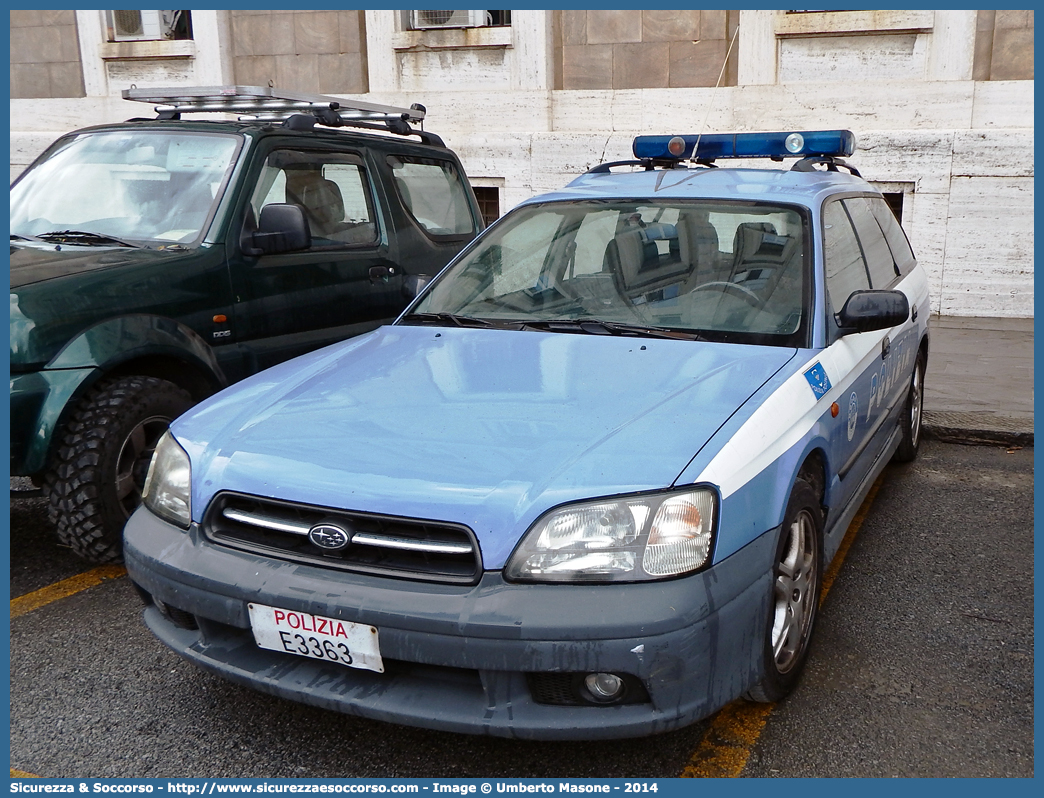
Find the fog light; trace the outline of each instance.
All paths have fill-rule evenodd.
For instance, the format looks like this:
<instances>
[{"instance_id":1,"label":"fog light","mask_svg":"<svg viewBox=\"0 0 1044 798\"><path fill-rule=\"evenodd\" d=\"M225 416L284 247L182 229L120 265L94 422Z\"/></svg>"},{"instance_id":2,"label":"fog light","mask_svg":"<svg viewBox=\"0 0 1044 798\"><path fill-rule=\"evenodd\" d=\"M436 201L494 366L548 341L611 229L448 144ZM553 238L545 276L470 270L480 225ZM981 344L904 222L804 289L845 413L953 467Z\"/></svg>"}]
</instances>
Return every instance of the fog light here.
<instances>
[{"instance_id":1,"label":"fog light","mask_svg":"<svg viewBox=\"0 0 1044 798\"><path fill-rule=\"evenodd\" d=\"M617 675L610 673L593 673L586 676L583 683L593 699L600 702L609 702L617 700L622 697L625 687L624 681Z\"/></svg>"}]
</instances>

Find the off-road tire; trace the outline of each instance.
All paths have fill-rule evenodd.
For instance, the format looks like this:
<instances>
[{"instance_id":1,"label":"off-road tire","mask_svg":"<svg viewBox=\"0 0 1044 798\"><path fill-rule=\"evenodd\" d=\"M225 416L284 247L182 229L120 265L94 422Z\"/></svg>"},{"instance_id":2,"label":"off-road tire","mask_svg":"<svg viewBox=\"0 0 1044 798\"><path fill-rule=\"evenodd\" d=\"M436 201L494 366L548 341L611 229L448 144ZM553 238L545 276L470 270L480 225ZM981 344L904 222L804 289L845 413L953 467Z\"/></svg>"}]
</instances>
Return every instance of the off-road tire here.
<instances>
[{"instance_id":1,"label":"off-road tire","mask_svg":"<svg viewBox=\"0 0 1044 798\"><path fill-rule=\"evenodd\" d=\"M153 377L129 376L102 381L82 399L61 431L55 455L44 477L44 494L48 500L48 514L60 541L83 559L96 563L119 562L122 556L122 532L125 521L140 502L145 475L156 443L170 422L194 404L191 395L171 382Z\"/></svg>"},{"instance_id":2,"label":"off-road tire","mask_svg":"<svg viewBox=\"0 0 1044 798\"><path fill-rule=\"evenodd\" d=\"M745 695L748 700L769 703L780 700L792 691L804 667L818 612L822 581L823 561L823 523L821 507L816 492L804 479L798 478L792 488L774 559L766 630L763 634L763 676ZM787 619L794 624L794 635L780 631L788 628ZM783 641L777 654L774 644L781 636ZM788 573L804 573L797 579ZM792 558L795 562L792 568L788 563Z\"/></svg>"}]
</instances>

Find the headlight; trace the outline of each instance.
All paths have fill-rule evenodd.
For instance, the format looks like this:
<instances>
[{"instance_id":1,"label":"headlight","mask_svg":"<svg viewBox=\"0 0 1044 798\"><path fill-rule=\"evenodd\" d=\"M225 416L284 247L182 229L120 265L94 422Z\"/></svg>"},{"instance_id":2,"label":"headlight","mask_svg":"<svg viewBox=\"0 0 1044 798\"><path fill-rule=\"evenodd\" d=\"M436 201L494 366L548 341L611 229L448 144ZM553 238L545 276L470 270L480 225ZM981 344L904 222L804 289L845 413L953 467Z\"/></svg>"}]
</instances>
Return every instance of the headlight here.
<instances>
[{"instance_id":1,"label":"headlight","mask_svg":"<svg viewBox=\"0 0 1044 798\"><path fill-rule=\"evenodd\" d=\"M556 508L539 519L527 533L505 567L504 575L508 580L563 582L588 581L641 581L671 577L697 570L708 562L713 538L716 497L714 492L705 488L691 488L684 491L584 502Z\"/></svg>"},{"instance_id":2,"label":"headlight","mask_svg":"<svg viewBox=\"0 0 1044 798\"><path fill-rule=\"evenodd\" d=\"M161 438L155 450L146 479L143 494L143 501L146 507L160 517L186 529L191 525L191 468L188 456L168 430Z\"/></svg>"}]
</instances>

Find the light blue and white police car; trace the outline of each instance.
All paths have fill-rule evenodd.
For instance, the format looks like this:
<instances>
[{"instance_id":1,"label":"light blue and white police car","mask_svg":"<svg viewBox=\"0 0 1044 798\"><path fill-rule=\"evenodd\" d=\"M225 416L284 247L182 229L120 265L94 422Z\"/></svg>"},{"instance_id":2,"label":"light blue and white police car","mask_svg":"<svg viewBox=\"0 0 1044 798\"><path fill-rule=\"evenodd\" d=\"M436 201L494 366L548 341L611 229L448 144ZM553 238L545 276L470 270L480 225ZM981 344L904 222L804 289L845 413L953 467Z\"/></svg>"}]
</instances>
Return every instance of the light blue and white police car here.
<instances>
[{"instance_id":1,"label":"light blue and white police car","mask_svg":"<svg viewBox=\"0 0 1044 798\"><path fill-rule=\"evenodd\" d=\"M524 738L604 738L656 733L696 721L740 696L774 702L793 688L809 651L823 575L863 497L889 460L911 460L918 452L929 315L928 284L897 221L880 194L840 159L853 153L849 131L636 138L633 162L600 165L556 193L532 198L495 223L435 279L395 324L268 370L224 391L177 420L156 449L142 506L125 527L125 564L147 603L145 623L167 646L205 669L271 694L370 718L445 730ZM736 157L799 158L790 169L715 168L712 162Z\"/></svg>"}]
</instances>

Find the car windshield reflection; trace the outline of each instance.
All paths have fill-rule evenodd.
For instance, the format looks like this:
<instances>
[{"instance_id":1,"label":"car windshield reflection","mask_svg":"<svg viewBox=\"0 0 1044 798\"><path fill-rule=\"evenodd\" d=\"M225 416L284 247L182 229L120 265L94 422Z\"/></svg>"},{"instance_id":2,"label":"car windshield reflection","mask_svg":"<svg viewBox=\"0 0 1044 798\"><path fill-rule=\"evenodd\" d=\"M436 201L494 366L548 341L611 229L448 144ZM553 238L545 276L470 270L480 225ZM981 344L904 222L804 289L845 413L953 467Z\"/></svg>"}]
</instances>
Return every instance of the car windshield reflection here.
<instances>
[{"instance_id":1,"label":"car windshield reflection","mask_svg":"<svg viewBox=\"0 0 1044 798\"><path fill-rule=\"evenodd\" d=\"M86 246L154 243L163 245L186 244L200 240L232 166L241 138L230 135L124 130L81 134L65 141L19 180L11 190L11 233L30 241L33 237Z\"/></svg>"},{"instance_id":2,"label":"car windshield reflection","mask_svg":"<svg viewBox=\"0 0 1044 798\"><path fill-rule=\"evenodd\" d=\"M624 325L633 330L690 332L711 340L805 346L809 301L807 218L800 208L762 204L712 201L614 202L551 202L520 208L489 231L477 245L434 283L404 323L464 318L517 328L604 334L610 325ZM545 322L594 320L598 325L549 325Z\"/></svg>"}]
</instances>

